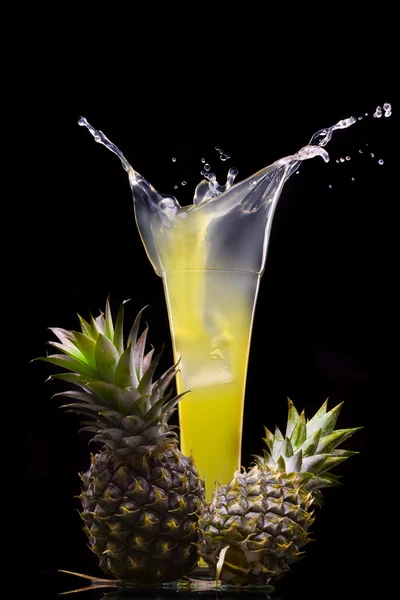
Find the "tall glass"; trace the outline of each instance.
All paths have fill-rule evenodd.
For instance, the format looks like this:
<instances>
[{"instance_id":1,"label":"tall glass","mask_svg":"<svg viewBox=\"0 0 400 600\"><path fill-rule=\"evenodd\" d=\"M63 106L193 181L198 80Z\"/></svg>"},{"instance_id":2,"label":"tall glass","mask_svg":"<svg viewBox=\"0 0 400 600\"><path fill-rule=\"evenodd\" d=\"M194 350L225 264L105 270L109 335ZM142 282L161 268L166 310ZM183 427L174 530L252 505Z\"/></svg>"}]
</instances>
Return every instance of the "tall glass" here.
<instances>
[{"instance_id":1,"label":"tall glass","mask_svg":"<svg viewBox=\"0 0 400 600\"><path fill-rule=\"evenodd\" d=\"M190 390L179 403L181 449L184 454L193 453L198 471L206 480L206 497L210 499L216 481L227 484L240 464L245 385L253 318L260 278L264 268L273 216L284 183L299 166L300 161L319 155L329 161L328 153L321 147L326 145L335 129L344 129L355 123L356 119L351 117L315 134L308 145L295 154L279 160L233 186L236 170L230 169L226 185L219 185L214 175L210 175L197 186L192 206L181 207L175 197L160 194L131 166L117 147L100 131L94 129L83 117L78 124L87 127L95 139L117 155L128 174L133 196L136 221L146 252L156 272L163 280L172 337L175 360L180 360L180 372L177 377L178 393Z\"/></svg>"},{"instance_id":2,"label":"tall glass","mask_svg":"<svg viewBox=\"0 0 400 600\"><path fill-rule=\"evenodd\" d=\"M269 231L268 225L289 166L282 164L279 169L267 168L240 184L226 188L217 196L205 197L210 191L209 185L200 184L195 197L197 203L185 208L179 207L171 197L154 197L154 190L141 179L132 185L137 224L149 257L157 273L162 277L168 310L175 360L180 362L177 383L178 392L191 391L179 402L181 449L184 454L193 453L199 474L206 479L206 496L210 498L216 481L227 484L240 464L245 387L253 319L261 273L264 267Z\"/></svg>"}]
</instances>

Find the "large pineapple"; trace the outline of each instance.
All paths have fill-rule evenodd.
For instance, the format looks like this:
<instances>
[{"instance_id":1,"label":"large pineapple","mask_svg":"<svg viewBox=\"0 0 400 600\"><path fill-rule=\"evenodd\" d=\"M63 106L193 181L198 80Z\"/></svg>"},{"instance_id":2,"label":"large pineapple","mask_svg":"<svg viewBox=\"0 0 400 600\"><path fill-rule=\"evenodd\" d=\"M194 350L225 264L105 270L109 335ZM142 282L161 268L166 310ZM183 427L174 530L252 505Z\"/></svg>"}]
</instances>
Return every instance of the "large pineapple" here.
<instances>
[{"instance_id":1,"label":"large pineapple","mask_svg":"<svg viewBox=\"0 0 400 600\"><path fill-rule=\"evenodd\" d=\"M320 489L339 484L338 478L330 472L332 468L357 452L335 448L360 428L333 430L342 404L327 412L327 401L310 421L306 422L304 411L299 415L290 399L285 437L277 427L274 434L266 429L264 457L256 457L256 464L248 471L236 471L233 480L227 485L215 488L213 498L204 511L199 521L200 540L198 545L201 555L209 565L212 574L223 581L234 584L267 583L289 571L289 565L299 559L302 554L301 549L310 539L308 532L313 520L312 504L320 505L322 498Z\"/></svg>"},{"instance_id":2,"label":"large pineapple","mask_svg":"<svg viewBox=\"0 0 400 600\"><path fill-rule=\"evenodd\" d=\"M122 580L136 582L163 582L176 579L193 568L197 563L198 554L196 546L198 513L204 500L204 486L196 471L192 457L186 457L179 451L173 427L168 425L168 421L182 394L171 398L171 393L165 395L166 389L176 373L176 366L172 366L153 384L152 379L161 354L152 360L153 350L144 355L147 328L137 340L141 313L137 315L125 348L123 332L124 305L120 307L114 329L108 299L105 314L87 322L79 316L82 332L51 328L61 343L49 342L64 354L49 356L43 360L65 368L72 372L52 376L76 385L78 389L57 394L73 401L65 407L70 411L85 415L84 429L94 434L93 441L102 443L103 447L98 454L92 455L90 469L81 477L83 488L80 497L83 509L81 514L90 547L98 557L101 569Z\"/></svg>"}]
</instances>

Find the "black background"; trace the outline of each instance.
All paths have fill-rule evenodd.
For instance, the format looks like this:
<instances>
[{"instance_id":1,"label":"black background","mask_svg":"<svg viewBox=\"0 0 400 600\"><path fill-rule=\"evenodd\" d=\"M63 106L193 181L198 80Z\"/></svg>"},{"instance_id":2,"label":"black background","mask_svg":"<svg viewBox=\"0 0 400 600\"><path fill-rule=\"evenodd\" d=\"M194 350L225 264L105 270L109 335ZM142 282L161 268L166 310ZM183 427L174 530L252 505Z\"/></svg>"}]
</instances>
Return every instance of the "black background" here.
<instances>
[{"instance_id":1,"label":"black background","mask_svg":"<svg viewBox=\"0 0 400 600\"><path fill-rule=\"evenodd\" d=\"M262 280L254 324L245 405L242 463L247 466L262 447L263 425L285 427L287 395L311 416L329 395L331 406L345 401L338 427L365 426L345 446L361 453L338 467L345 486L327 491L313 528L315 541L307 547L307 558L293 567L293 575L280 582L277 594L283 598L333 596L339 597L374 590L377 573L389 572L387 545L391 543L396 518L393 513L391 457L385 458L391 435L397 436L395 417L399 391L398 364L398 298L396 294L398 262L398 185L395 181L398 105L386 81L372 82L354 94L336 89L316 98L315 91L289 87L280 96L264 91L240 102L233 101L234 85L224 95L194 103L191 90L174 90L174 81L164 92L151 80L139 92L132 86L116 88L114 97L101 86L85 89L76 84L47 89L40 103L41 136L33 140L30 153L36 193L28 211L24 284L29 290L29 343L25 351L29 400L24 407L22 446L23 515L24 551L33 572L40 575L42 590L52 591L74 587L75 581L56 577L59 568L101 575L84 538L78 513L79 473L88 467L88 436L78 433L78 419L62 412L52 394L64 388L61 382L43 383L47 376L58 369L28 361L45 353L49 326L77 328L77 312L86 317L102 308L109 292L114 307L128 297L127 318L129 322L146 303L151 343L157 347L167 341L161 368L167 368L172 362L168 324L161 280L155 275L146 256L136 228L127 176L116 158L75 123L81 114L119 146L131 164L161 192L176 194L181 204L190 203L204 156L222 181L229 165L239 168L238 180L306 144L314 132L351 115L366 117L348 130L336 132L328 148L332 160L327 164L318 158L305 162L284 188L274 220L266 268ZM377 104L393 103L393 117L372 119ZM219 145L233 157L223 164L213 146ZM172 187L185 179L188 184L176 191ZM349 154L352 160L337 164L336 160Z\"/></svg>"}]
</instances>

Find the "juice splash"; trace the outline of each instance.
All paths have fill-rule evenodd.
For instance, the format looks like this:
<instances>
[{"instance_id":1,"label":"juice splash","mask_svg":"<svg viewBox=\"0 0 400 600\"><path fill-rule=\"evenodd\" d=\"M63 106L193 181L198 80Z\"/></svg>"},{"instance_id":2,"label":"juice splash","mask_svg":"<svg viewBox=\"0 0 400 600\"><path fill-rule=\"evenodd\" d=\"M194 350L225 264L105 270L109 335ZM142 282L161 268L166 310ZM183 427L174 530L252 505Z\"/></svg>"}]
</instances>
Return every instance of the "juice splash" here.
<instances>
[{"instance_id":1,"label":"juice splash","mask_svg":"<svg viewBox=\"0 0 400 600\"><path fill-rule=\"evenodd\" d=\"M206 497L210 500L215 482L227 484L240 464L241 443L245 386L253 317L261 275L264 269L273 215L285 181L298 169L301 161L320 155L326 162L330 158L323 148L329 141L334 130L349 127L357 120L351 117L315 134L308 145L295 154L276 161L245 180L233 185L237 170L230 169L226 184L220 186L212 172L196 187L193 205L181 207L175 197L160 194L131 166L117 147L83 118L78 123L88 128L96 141L104 145L118 156L128 174L133 195L136 220L146 252L157 274L162 277L167 304L175 359L181 359L177 385L178 393L191 390L179 403L181 450L184 454L193 453L199 474L206 479Z\"/></svg>"}]
</instances>

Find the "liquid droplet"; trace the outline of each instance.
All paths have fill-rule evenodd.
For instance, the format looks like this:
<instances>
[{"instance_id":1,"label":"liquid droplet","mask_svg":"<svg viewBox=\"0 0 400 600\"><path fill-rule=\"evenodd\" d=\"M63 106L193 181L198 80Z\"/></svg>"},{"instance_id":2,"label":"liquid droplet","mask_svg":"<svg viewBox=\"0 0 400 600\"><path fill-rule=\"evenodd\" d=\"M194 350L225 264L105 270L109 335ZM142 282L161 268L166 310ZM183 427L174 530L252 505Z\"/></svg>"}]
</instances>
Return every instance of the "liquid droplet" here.
<instances>
[{"instance_id":1,"label":"liquid droplet","mask_svg":"<svg viewBox=\"0 0 400 600\"><path fill-rule=\"evenodd\" d=\"M178 189L178 185L174 185L174 189Z\"/></svg>"},{"instance_id":2,"label":"liquid droplet","mask_svg":"<svg viewBox=\"0 0 400 600\"><path fill-rule=\"evenodd\" d=\"M377 106L377 107L374 114L373 115L374 118L381 118L382 114L382 108L379 106Z\"/></svg>"},{"instance_id":3,"label":"liquid droplet","mask_svg":"<svg viewBox=\"0 0 400 600\"><path fill-rule=\"evenodd\" d=\"M366 118L367 117L369 113L365 113Z\"/></svg>"},{"instance_id":4,"label":"liquid droplet","mask_svg":"<svg viewBox=\"0 0 400 600\"><path fill-rule=\"evenodd\" d=\"M344 162L346 160L344 158L340 158L340 162Z\"/></svg>"},{"instance_id":5,"label":"liquid droplet","mask_svg":"<svg viewBox=\"0 0 400 600\"><path fill-rule=\"evenodd\" d=\"M205 171L209 171L210 170L210 166L207 162L204 166Z\"/></svg>"},{"instance_id":6,"label":"liquid droplet","mask_svg":"<svg viewBox=\"0 0 400 600\"><path fill-rule=\"evenodd\" d=\"M384 103L383 106L383 110L386 111L390 111L391 109L391 104L389 103Z\"/></svg>"},{"instance_id":7,"label":"liquid droplet","mask_svg":"<svg viewBox=\"0 0 400 600\"><path fill-rule=\"evenodd\" d=\"M238 169L234 167L229 170L229 175L232 177L236 177L236 176L238 173Z\"/></svg>"},{"instance_id":8,"label":"liquid droplet","mask_svg":"<svg viewBox=\"0 0 400 600\"><path fill-rule=\"evenodd\" d=\"M362 154L363 152L362 148L361 150L360 148L359 153Z\"/></svg>"},{"instance_id":9,"label":"liquid droplet","mask_svg":"<svg viewBox=\"0 0 400 600\"><path fill-rule=\"evenodd\" d=\"M182 181L181 184L183 186L187 185L187 182L186 181Z\"/></svg>"},{"instance_id":10,"label":"liquid droplet","mask_svg":"<svg viewBox=\"0 0 400 600\"><path fill-rule=\"evenodd\" d=\"M360 121L364 118L361 116L357 118L359 119L358 120Z\"/></svg>"},{"instance_id":11,"label":"liquid droplet","mask_svg":"<svg viewBox=\"0 0 400 600\"><path fill-rule=\"evenodd\" d=\"M328 184L330 185L327 187L332 188L332 184Z\"/></svg>"},{"instance_id":12,"label":"liquid droplet","mask_svg":"<svg viewBox=\"0 0 400 600\"><path fill-rule=\"evenodd\" d=\"M390 117L392 113L392 111L390 110L386 111L385 110L384 116L386 117Z\"/></svg>"},{"instance_id":13,"label":"liquid droplet","mask_svg":"<svg viewBox=\"0 0 400 600\"><path fill-rule=\"evenodd\" d=\"M346 156L346 161L350 161L351 159L351 157L350 156Z\"/></svg>"},{"instance_id":14,"label":"liquid droplet","mask_svg":"<svg viewBox=\"0 0 400 600\"><path fill-rule=\"evenodd\" d=\"M296 171L296 175L300 173L299 171ZM338 162L338 161L337 160L337 162Z\"/></svg>"},{"instance_id":15,"label":"liquid droplet","mask_svg":"<svg viewBox=\"0 0 400 600\"><path fill-rule=\"evenodd\" d=\"M372 158L376 157L375 156L374 153L371 153L370 156Z\"/></svg>"},{"instance_id":16,"label":"liquid droplet","mask_svg":"<svg viewBox=\"0 0 400 600\"><path fill-rule=\"evenodd\" d=\"M215 150L219 151L220 150L220 146L215 146Z\"/></svg>"},{"instance_id":17,"label":"liquid droplet","mask_svg":"<svg viewBox=\"0 0 400 600\"><path fill-rule=\"evenodd\" d=\"M383 159L379 159L378 162L379 165L383 165L384 164L384 160Z\"/></svg>"},{"instance_id":18,"label":"liquid droplet","mask_svg":"<svg viewBox=\"0 0 400 600\"><path fill-rule=\"evenodd\" d=\"M351 181L355 181L355 178L353 177L352 176Z\"/></svg>"},{"instance_id":19,"label":"liquid droplet","mask_svg":"<svg viewBox=\"0 0 400 600\"><path fill-rule=\"evenodd\" d=\"M222 154L223 152L223 151L221 148L218 152L220 153L218 154Z\"/></svg>"},{"instance_id":20,"label":"liquid droplet","mask_svg":"<svg viewBox=\"0 0 400 600\"><path fill-rule=\"evenodd\" d=\"M226 161L227 159L227 155L224 153L223 152L220 156L220 160L222 161Z\"/></svg>"},{"instance_id":21,"label":"liquid droplet","mask_svg":"<svg viewBox=\"0 0 400 600\"><path fill-rule=\"evenodd\" d=\"M339 163L340 162L338 158L336 161L336 163Z\"/></svg>"},{"instance_id":22,"label":"liquid droplet","mask_svg":"<svg viewBox=\"0 0 400 600\"><path fill-rule=\"evenodd\" d=\"M205 158L201 158L201 162L204 163L206 162L206 159Z\"/></svg>"},{"instance_id":23,"label":"liquid droplet","mask_svg":"<svg viewBox=\"0 0 400 600\"><path fill-rule=\"evenodd\" d=\"M176 162L177 159L174 157L172 157L172 162Z\"/></svg>"}]
</instances>

